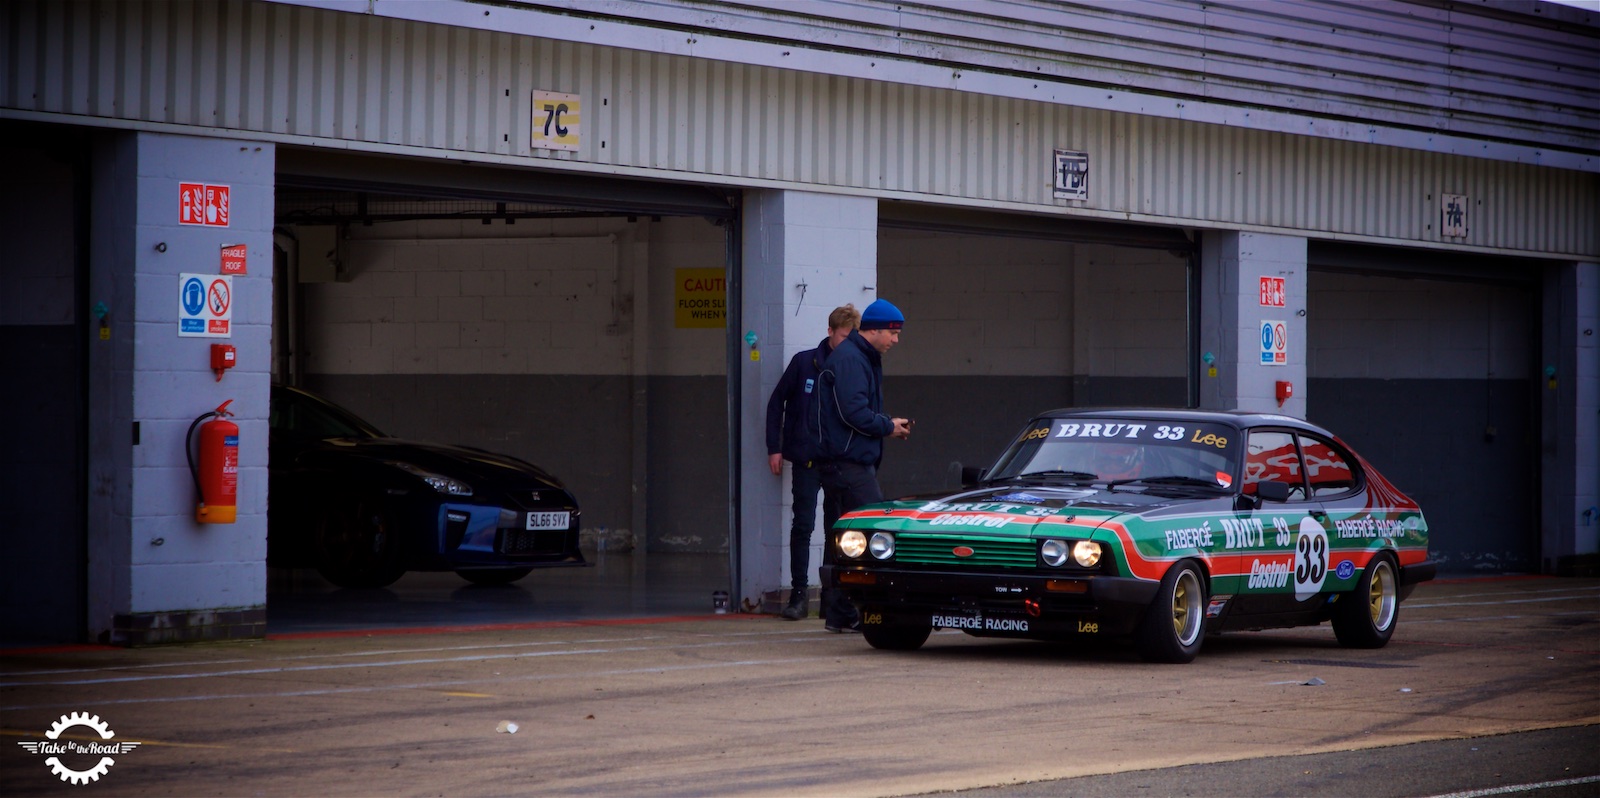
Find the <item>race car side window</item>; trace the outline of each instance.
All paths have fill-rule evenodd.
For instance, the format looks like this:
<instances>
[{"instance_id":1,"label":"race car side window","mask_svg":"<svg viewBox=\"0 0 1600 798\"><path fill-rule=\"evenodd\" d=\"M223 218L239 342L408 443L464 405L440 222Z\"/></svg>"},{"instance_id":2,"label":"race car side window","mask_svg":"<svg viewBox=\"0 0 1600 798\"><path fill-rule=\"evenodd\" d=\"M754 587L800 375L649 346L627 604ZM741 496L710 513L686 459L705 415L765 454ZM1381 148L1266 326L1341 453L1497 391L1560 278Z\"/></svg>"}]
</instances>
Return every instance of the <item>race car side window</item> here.
<instances>
[{"instance_id":1,"label":"race car side window","mask_svg":"<svg viewBox=\"0 0 1600 798\"><path fill-rule=\"evenodd\" d=\"M1357 475L1351 462L1329 442L1302 434L1299 439L1312 496L1316 498L1325 498L1347 493L1357 486Z\"/></svg>"},{"instance_id":2,"label":"race car side window","mask_svg":"<svg viewBox=\"0 0 1600 798\"><path fill-rule=\"evenodd\" d=\"M1289 485L1289 501L1304 501L1308 496L1304 478L1305 471L1293 434L1275 430L1252 430L1249 435L1242 492L1246 495L1256 495L1260 482L1279 482Z\"/></svg>"}]
</instances>

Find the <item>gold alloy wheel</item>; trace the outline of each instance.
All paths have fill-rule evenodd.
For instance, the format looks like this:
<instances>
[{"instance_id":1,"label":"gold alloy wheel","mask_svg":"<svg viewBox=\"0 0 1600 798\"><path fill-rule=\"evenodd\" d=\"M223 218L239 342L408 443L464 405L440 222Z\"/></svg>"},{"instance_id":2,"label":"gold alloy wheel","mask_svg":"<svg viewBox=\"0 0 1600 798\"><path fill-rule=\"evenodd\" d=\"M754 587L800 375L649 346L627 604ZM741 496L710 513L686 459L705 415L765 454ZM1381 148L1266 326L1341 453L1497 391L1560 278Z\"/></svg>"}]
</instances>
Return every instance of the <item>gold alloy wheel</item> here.
<instances>
[{"instance_id":1,"label":"gold alloy wheel","mask_svg":"<svg viewBox=\"0 0 1600 798\"><path fill-rule=\"evenodd\" d=\"M1373 628L1386 629L1393 619L1395 603L1394 575L1387 561L1376 563L1369 586L1369 610Z\"/></svg>"},{"instance_id":2,"label":"gold alloy wheel","mask_svg":"<svg viewBox=\"0 0 1600 798\"><path fill-rule=\"evenodd\" d=\"M1194 571L1190 570L1180 575L1174 587L1172 606L1174 630L1177 640L1184 645L1189 645L1198 636L1202 611L1200 604L1203 594L1199 581Z\"/></svg>"}]
</instances>

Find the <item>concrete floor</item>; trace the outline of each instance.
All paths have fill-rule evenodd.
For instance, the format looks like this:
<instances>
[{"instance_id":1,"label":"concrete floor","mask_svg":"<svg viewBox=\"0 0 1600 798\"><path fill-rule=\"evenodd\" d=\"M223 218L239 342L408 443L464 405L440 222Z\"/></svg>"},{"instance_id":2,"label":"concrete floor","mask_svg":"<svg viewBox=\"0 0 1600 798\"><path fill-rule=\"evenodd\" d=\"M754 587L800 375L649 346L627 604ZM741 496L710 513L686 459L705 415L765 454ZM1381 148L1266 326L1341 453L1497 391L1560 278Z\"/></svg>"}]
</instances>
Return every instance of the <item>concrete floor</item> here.
<instances>
[{"instance_id":1,"label":"concrete floor","mask_svg":"<svg viewBox=\"0 0 1600 798\"><path fill-rule=\"evenodd\" d=\"M819 621L711 614L703 585L684 595L705 607L693 620L587 621L271 636L265 640L139 649L92 647L6 655L0 670L0 782L6 795L233 796L511 795L632 796L887 796L998 787L1047 782L1027 794L1100 795L1422 796L1443 794L1594 795L1600 770L1593 735L1579 731L1540 738L1535 749L1477 737L1600 724L1600 580L1540 578L1427 582L1403 605L1394 641L1379 650L1342 649L1327 626L1211 637L1189 665L1146 665L1123 640L1050 643L979 639L946 630L915 652L875 651L858 635L826 634ZM442 575L436 588L365 609L456 602ZM138 746L118 753L40 750L50 740L102 745L111 738ZM83 774L101 763L96 785L65 783L47 757L59 754L63 767ZM540 581L524 587L528 607L545 608ZM1585 778L1563 794L1526 785ZM1217 764L1200 774L1152 771Z\"/></svg>"},{"instance_id":2,"label":"concrete floor","mask_svg":"<svg viewBox=\"0 0 1600 798\"><path fill-rule=\"evenodd\" d=\"M351 590L332 586L312 570L274 571L268 575L268 634L277 634L412 627L443 627L672 616L712 615L712 593L728 587L728 556L724 554L679 554L585 553L594 567L541 569L508 586L475 586L453 573L410 573L387 589Z\"/></svg>"}]
</instances>

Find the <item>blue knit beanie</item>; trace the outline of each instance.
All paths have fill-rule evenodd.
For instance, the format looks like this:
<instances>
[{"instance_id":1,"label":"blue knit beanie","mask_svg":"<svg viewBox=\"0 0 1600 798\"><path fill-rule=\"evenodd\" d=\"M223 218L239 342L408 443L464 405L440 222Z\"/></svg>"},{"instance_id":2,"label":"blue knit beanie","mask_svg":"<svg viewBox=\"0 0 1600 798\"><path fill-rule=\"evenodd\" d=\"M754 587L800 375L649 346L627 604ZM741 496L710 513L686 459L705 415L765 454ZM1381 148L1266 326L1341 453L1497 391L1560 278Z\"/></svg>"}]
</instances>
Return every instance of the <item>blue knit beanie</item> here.
<instances>
[{"instance_id":1,"label":"blue knit beanie","mask_svg":"<svg viewBox=\"0 0 1600 798\"><path fill-rule=\"evenodd\" d=\"M878 299L870 304L863 312L860 323L860 329L864 331L882 329L902 329L905 320L903 315L897 307L886 300Z\"/></svg>"}]
</instances>

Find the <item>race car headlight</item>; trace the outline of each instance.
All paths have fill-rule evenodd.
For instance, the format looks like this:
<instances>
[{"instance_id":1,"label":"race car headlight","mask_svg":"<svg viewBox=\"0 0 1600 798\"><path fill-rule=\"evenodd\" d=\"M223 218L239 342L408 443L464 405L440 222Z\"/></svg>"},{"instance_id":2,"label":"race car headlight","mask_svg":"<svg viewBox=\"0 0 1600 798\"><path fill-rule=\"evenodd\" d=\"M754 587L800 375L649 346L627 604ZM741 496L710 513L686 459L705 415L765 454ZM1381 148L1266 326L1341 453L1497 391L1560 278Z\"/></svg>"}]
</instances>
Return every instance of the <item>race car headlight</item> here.
<instances>
[{"instance_id":1,"label":"race car headlight","mask_svg":"<svg viewBox=\"0 0 1600 798\"><path fill-rule=\"evenodd\" d=\"M1102 550L1099 543L1092 541L1077 541L1074 545L1072 551L1073 557L1077 564L1086 568L1095 566L1099 561L1102 555Z\"/></svg>"},{"instance_id":2,"label":"race car headlight","mask_svg":"<svg viewBox=\"0 0 1600 798\"><path fill-rule=\"evenodd\" d=\"M1054 567L1063 565L1066 561L1068 554L1068 547L1066 543L1060 540L1050 539L1043 543L1040 551L1041 557L1046 564Z\"/></svg>"},{"instance_id":3,"label":"race car headlight","mask_svg":"<svg viewBox=\"0 0 1600 798\"><path fill-rule=\"evenodd\" d=\"M840 552L850 559L859 559L867 549L867 537L862 531L851 529L843 532L838 539L838 545Z\"/></svg>"},{"instance_id":4,"label":"race car headlight","mask_svg":"<svg viewBox=\"0 0 1600 798\"><path fill-rule=\"evenodd\" d=\"M470 485L450 477L427 471L409 463L394 461L390 461L390 465L413 475L419 478L437 492L458 496L473 496L473 490Z\"/></svg>"},{"instance_id":5,"label":"race car headlight","mask_svg":"<svg viewBox=\"0 0 1600 798\"><path fill-rule=\"evenodd\" d=\"M893 535L883 532L875 532L870 539L868 547L873 557L880 560L886 560L893 556L895 551L895 543Z\"/></svg>"}]
</instances>

